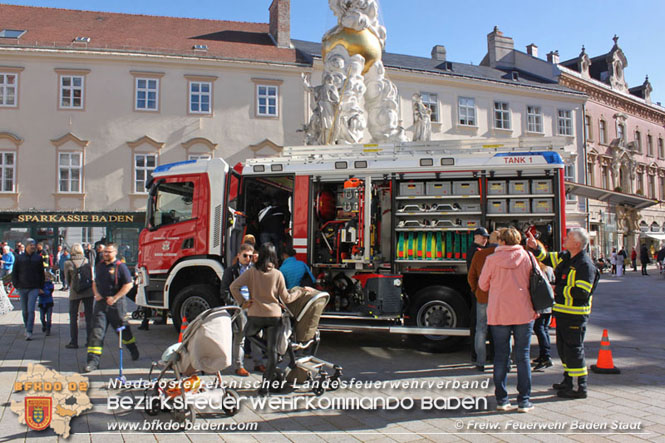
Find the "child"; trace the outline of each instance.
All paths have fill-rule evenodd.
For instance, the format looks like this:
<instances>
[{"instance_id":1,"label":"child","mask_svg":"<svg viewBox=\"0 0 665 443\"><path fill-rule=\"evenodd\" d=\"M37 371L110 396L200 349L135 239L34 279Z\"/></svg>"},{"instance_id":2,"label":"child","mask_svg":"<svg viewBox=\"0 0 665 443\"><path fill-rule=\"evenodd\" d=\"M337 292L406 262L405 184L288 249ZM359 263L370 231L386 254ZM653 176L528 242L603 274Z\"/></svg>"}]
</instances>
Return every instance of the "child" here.
<instances>
[{"instance_id":1,"label":"child","mask_svg":"<svg viewBox=\"0 0 665 443\"><path fill-rule=\"evenodd\" d=\"M42 330L46 336L50 335L52 320L52 314L54 303L52 295L54 290L54 285L52 281L52 277L51 272L45 271L45 282L43 287L38 296L38 304L40 311L40 316L42 324Z\"/></svg>"}]
</instances>

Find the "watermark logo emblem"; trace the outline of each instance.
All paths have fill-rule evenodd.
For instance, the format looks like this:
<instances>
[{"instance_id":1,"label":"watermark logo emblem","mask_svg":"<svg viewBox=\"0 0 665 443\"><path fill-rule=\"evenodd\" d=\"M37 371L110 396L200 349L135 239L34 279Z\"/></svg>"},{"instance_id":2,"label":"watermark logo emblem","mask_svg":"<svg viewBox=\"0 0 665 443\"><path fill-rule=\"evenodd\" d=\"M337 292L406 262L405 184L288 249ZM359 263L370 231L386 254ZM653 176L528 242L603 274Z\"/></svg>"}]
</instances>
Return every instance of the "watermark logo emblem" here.
<instances>
[{"instance_id":1,"label":"watermark logo emblem","mask_svg":"<svg viewBox=\"0 0 665 443\"><path fill-rule=\"evenodd\" d=\"M36 431L41 431L45 429L50 425L52 417L52 398L48 397L25 397L25 414L26 424L32 429Z\"/></svg>"}]
</instances>

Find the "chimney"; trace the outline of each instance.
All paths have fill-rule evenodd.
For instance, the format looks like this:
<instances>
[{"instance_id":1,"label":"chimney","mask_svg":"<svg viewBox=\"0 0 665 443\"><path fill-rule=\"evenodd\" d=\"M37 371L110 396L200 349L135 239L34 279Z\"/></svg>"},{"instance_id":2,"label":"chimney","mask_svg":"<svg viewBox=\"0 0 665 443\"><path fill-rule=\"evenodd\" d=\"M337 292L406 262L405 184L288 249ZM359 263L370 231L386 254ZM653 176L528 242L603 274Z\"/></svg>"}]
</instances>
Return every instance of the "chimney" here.
<instances>
[{"instance_id":1,"label":"chimney","mask_svg":"<svg viewBox=\"0 0 665 443\"><path fill-rule=\"evenodd\" d=\"M436 45L432 48L431 55L431 56L433 60L445 61L446 59L446 49L444 45Z\"/></svg>"},{"instance_id":2,"label":"chimney","mask_svg":"<svg viewBox=\"0 0 665 443\"><path fill-rule=\"evenodd\" d=\"M488 41L488 59L490 68L499 66L506 67L510 67L514 66L514 42L512 38L504 36L502 32L495 25L493 32L489 33L487 37Z\"/></svg>"},{"instance_id":3,"label":"chimney","mask_svg":"<svg viewBox=\"0 0 665 443\"><path fill-rule=\"evenodd\" d=\"M559 54L557 49L556 51L552 51L547 54L547 60L548 62L556 65L557 64L559 64Z\"/></svg>"},{"instance_id":4,"label":"chimney","mask_svg":"<svg viewBox=\"0 0 665 443\"><path fill-rule=\"evenodd\" d=\"M292 48L290 37L290 0L274 0L269 8L269 14L270 18L269 27L269 32L276 45L280 48Z\"/></svg>"},{"instance_id":5,"label":"chimney","mask_svg":"<svg viewBox=\"0 0 665 443\"><path fill-rule=\"evenodd\" d=\"M537 58L538 56L538 47L533 43L526 47L527 51L528 54L532 56Z\"/></svg>"}]
</instances>

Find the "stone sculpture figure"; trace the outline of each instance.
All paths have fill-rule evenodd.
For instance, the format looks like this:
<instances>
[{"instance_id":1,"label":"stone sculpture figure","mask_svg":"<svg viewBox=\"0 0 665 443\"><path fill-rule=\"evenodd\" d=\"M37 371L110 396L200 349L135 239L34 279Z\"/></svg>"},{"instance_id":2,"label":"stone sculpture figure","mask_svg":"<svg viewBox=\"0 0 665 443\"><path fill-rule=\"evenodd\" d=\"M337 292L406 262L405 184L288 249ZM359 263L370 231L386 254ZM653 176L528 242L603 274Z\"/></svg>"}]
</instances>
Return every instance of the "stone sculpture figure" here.
<instances>
[{"instance_id":1,"label":"stone sculpture figure","mask_svg":"<svg viewBox=\"0 0 665 443\"><path fill-rule=\"evenodd\" d=\"M414 130L413 141L431 141L431 109L429 108L423 103L421 95L418 92L412 95L414 126Z\"/></svg>"},{"instance_id":2,"label":"stone sculpture figure","mask_svg":"<svg viewBox=\"0 0 665 443\"><path fill-rule=\"evenodd\" d=\"M367 128L374 142L395 141L406 141L403 128L399 127L397 87L385 77L385 70L380 58L385 44L386 30L378 21L378 0L329 0L329 5L338 20L338 24L325 34L322 41L322 56L325 63L321 86L313 87L307 81L305 86L315 100L310 121L305 127L307 144L361 143Z\"/></svg>"}]
</instances>

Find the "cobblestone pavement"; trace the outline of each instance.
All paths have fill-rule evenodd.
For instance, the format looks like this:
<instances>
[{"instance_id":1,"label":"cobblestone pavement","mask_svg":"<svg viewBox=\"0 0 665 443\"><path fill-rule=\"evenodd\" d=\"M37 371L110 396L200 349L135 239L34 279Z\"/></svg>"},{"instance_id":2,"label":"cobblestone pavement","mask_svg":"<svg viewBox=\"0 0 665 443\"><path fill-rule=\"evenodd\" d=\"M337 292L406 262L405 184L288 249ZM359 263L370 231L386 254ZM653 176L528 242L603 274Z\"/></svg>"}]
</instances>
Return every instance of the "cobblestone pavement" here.
<instances>
[{"instance_id":1,"label":"cobblestone pavement","mask_svg":"<svg viewBox=\"0 0 665 443\"><path fill-rule=\"evenodd\" d=\"M271 441L313 442L318 441L530 441L629 441L641 439L665 442L665 346L662 313L665 300L665 278L653 268L647 278L634 271L621 278L604 275L596 294L586 341L587 365L595 364L603 329L608 329L615 365L623 371L618 375L589 375L589 399L561 401L551 389L552 383L561 381L561 365L533 374L532 399L536 408L528 414L496 411L490 372L479 374L470 363L468 348L441 355L415 351L405 337L324 333L319 356L344 367L344 380L406 383L410 388L393 389L388 385L370 388L356 386L327 393L317 399L305 389L270 397L273 401L302 402L262 409L245 402L239 414L231 418L223 416L198 417L196 423L202 426L259 426L254 432L190 431L185 433L109 431L109 425L157 420L162 425L171 419L167 412L152 418L141 411L111 411L107 406L109 397L141 397L141 392L108 389L108 381L116 376L118 363L117 339L114 333L107 334L101 369L90 376L93 388L88 392L95 408L71 421L72 441ZM85 349L71 350L64 347L69 340L66 293L58 292L56 299L53 334L48 337L37 331L33 341L24 341L18 301L14 311L0 318L0 441L27 440L54 441L60 438L50 429L41 432L29 431L9 408L14 382L28 363L39 363L65 373L82 372L85 362ZM150 364L178 337L172 326L151 326L149 331L136 331L137 321L131 320L142 356L138 361L125 363L127 377L131 380L146 378ZM344 398L391 397L403 399L399 409L353 410L330 406L330 402ZM479 404L475 410L428 409L428 398L477 397ZM511 402L516 405L515 370L509 376ZM225 381L245 381L229 369L225 371ZM254 398L255 389L240 389L239 394ZM260 375L253 373L248 380L258 382ZM532 351L538 352L535 337L532 341ZM314 398L314 409L304 401ZM449 382L448 386L436 386L437 382Z\"/></svg>"}]
</instances>

